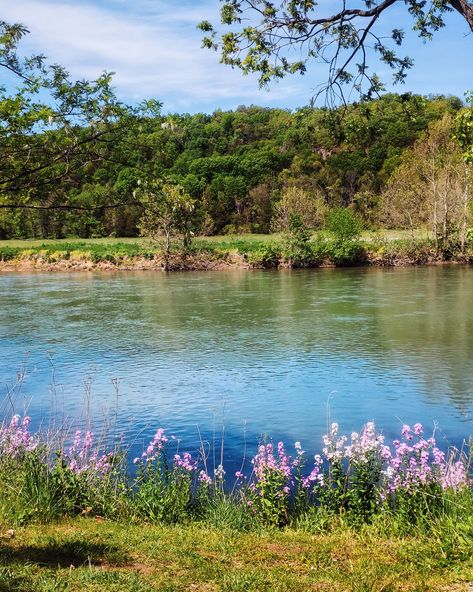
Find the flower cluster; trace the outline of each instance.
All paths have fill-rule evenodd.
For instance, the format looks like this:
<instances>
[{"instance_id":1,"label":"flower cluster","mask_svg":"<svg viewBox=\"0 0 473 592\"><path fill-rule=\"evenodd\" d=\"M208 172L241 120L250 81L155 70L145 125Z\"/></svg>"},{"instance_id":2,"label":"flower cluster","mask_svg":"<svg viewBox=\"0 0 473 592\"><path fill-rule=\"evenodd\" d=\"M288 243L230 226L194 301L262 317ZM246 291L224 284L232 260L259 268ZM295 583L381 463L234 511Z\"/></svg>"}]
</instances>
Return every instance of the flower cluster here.
<instances>
[{"instance_id":1,"label":"flower cluster","mask_svg":"<svg viewBox=\"0 0 473 592\"><path fill-rule=\"evenodd\" d=\"M198 476L198 480L202 485L206 485L207 486L212 484L212 479L209 475L205 470L201 470Z\"/></svg>"},{"instance_id":2,"label":"flower cluster","mask_svg":"<svg viewBox=\"0 0 473 592\"><path fill-rule=\"evenodd\" d=\"M387 493L393 493L400 490L404 490L411 493L423 485L434 483L444 489L460 489L468 484L468 473L465 463L459 458L456 450L450 450L447 455L437 447L434 437L426 439L423 436L423 426L417 422L412 429L407 425L403 425L402 432L402 440L393 441L394 451L387 459L387 467L385 471L386 482L385 487Z\"/></svg>"},{"instance_id":3,"label":"flower cluster","mask_svg":"<svg viewBox=\"0 0 473 592\"><path fill-rule=\"evenodd\" d=\"M326 495L337 496L337 488L341 487L339 504L352 504L365 513L389 498L393 498L400 492L412 493L427 485L435 484L442 490L452 489L457 490L469 486L468 469L464 458L453 448L446 454L439 449L434 438L425 439L423 426L417 422L412 429L407 425L402 425L402 440L394 440L391 449L385 442L384 436L377 431L374 422L368 422L359 433L353 432L349 438L340 434L338 424L332 423L328 434L323 437L324 446L322 455L316 455L310 472L303 471L305 461L302 446L299 441L294 444L296 453L294 458L287 454L283 443L279 442L276 448L270 443L260 445L252 461L253 469L248 488L248 505L274 523L280 523L288 507L292 492L294 500L307 499L307 495L321 495L321 499L328 499ZM239 483L244 479L243 473L239 471L235 474ZM268 509L272 504L272 512Z\"/></svg>"},{"instance_id":4,"label":"flower cluster","mask_svg":"<svg viewBox=\"0 0 473 592\"><path fill-rule=\"evenodd\" d=\"M353 463L366 463L374 457L379 456L384 459L390 459L390 453L389 447L384 445L384 436L376 433L375 422L368 422L363 428L360 433L352 432L350 444L344 448L343 455Z\"/></svg>"},{"instance_id":5,"label":"flower cluster","mask_svg":"<svg viewBox=\"0 0 473 592\"><path fill-rule=\"evenodd\" d=\"M323 465L323 458L319 455L314 455L314 466L308 476L302 477L301 483L303 488L307 490L312 489L316 486L323 487L324 483L324 475L322 467Z\"/></svg>"},{"instance_id":6,"label":"flower cluster","mask_svg":"<svg viewBox=\"0 0 473 592\"><path fill-rule=\"evenodd\" d=\"M332 423L329 434L323 437L324 445L323 454L326 460L332 463L340 463L363 464L375 459L383 464L385 481L383 485L389 494L400 489L410 491L427 483L435 482L445 489L451 488L458 489L468 484L468 474L466 466L462 459L458 458L458 451L451 449L447 455L438 448L433 437L427 439L423 437L424 430L422 424L416 423L412 428L404 423L401 430L402 440L393 440L393 449L384 444L384 436L377 433L374 422L368 422L359 434L355 432L351 434L350 444L346 445L347 437L338 435L338 424Z\"/></svg>"},{"instance_id":7,"label":"flower cluster","mask_svg":"<svg viewBox=\"0 0 473 592\"><path fill-rule=\"evenodd\" d=\"M167 446L170 440L175 440L174 435L167 436L163 428L159 428L145 450L140 457L136 457L133 462L136 464L143 463L151 468L153 462L159 460L164 457L167 462ZM173 456L173 465L174 469L190 473L197 471L198 467L198 460L193 458L190 452L184 452L180 454L176 452ZM203 471L201 471L198 478L201 483L211 482L211 478Z\"/></svg>"},{"instance_id":8,"label":"flower cluster","mask_svg":"<svg viewBox=\"0 0 473 592\"><path fill-rule=\"evenodd\" d=\"M98 476L102 476L108 473L111 467L111 457L107 454L100 455L96 447L94 447L94 437L92 431L87 431L83 434L81 430L76 430L73 441L67 452L62 455L65 460L68 467L73 473L78 474L89 473Z\"/></svg>"},{"instance_id":9,"label":"flower cluster","mask_svg":"<svg viewBox=\"0 0 473 592\"><path fill-rule=\"evenodd\" d=\"M159 428L150 442L146 450L142 453L141 458L138 457L134 459L134 463L136 464L141 460L145 462L152 462L158 457L160 453L164 448L168 440L168 439L163 428Z\"/></svg>"},{"instance_id":10,"label":"flower cluster","mask_svg":"<svg viewBox=\"0 0 473 592\"><path fill-rule=\"evenodd\" d=\"M454 449L444 452L437 445L435 438L424 436L423 424L402 425L401 436L388 446L383 435L377 431L374 422L369 422L358 432L353 432L349 438L340 433L338 424L333 422L323 440L322 454L314 456L312 466L308 466L304 451L300 442L295 442L293 454L288 453L283 442L260 444L252 461L252 473L245 475L242 468L235 473L236 485L246 497L247 504L267 522L279 525L284 524L289 514L297 503L329 503L335 508L357 509L365 516L376 506L399 499L415 499L410 496L426 487L431 491L458 490L470 486L470 475L465 456ZM159 428L142 454L133 460L138 466L137 479L144 483L165 483L168 488L171 483L187 487L187 496L195 495L199 487L216 486L222 490L225 486L226 472L222 464L211 469L187 452L180 452L178 446L173 455L169 449L170 442L176 439ZM71 445L58 454L61 464L75 474L95 477L101 477L111 472L112 456L99 451L92 432L77 430L74 435ZM36 450L42 451L50 448L40 446L39 436L29 433L30 418L14 415L10 422L0 426L0 458L21 460L25 453ZM55 466L47 451L44 458L49 467Z\"/></svg>"},{"instance_id":11,"label":"flower cluster","mask_svg":"<svg viewBox=\"0 0 473 592\"><path fill-rule=\"evenodd\" d=\"M174 468L180 468L186 471L191 472L197 470L198 461L192 458L192 456L189 452L185 452L181 455L177 454L174 455Z\"/></svg>"},{"instance_id":12,"label":"flower cluster","mask_svg":"<svg viewBox=\"0 0 473 592\"><path fill-rule=\"evenodd\" d=\"M269 443L260 445L256 454L252 461L254 476L258 482L263 482L276 473L280 476L285 483L285 489L288 494L288 486L292 484L292 468L296 466L290 456L286 454L283 443L279 442L277 446L277 452L275 455L273 444Z\"/></svg>"},{"instance_id":13,"label":"flower cluster","mask_svg":"<svg viewBox=\"0 0 473 592\"><path fill-rule=\"evenodd\" d=\"M0 455L3 457L18 458L26 452L36 449L38 445L38 440L32 436L29 430L29 426L31 420L29 416L25 416L21 421L20 415L14 415L9 424L0 426Z\"/></svg>"},{"instance_id":14,"label":"flower cluster","mask_svg":"<svg viewBox=\"0 0 473 592\"><path fill-rule=\"evenodd\" d=\"M338 423L332 423L331 425L329 434L323 435L323 442L324 444L323 453L326 459L333 462L338 462L342 460L345 450L344 446L347 439L346 436L338 436L339 428Z\"/></svg>"}]
</instances>

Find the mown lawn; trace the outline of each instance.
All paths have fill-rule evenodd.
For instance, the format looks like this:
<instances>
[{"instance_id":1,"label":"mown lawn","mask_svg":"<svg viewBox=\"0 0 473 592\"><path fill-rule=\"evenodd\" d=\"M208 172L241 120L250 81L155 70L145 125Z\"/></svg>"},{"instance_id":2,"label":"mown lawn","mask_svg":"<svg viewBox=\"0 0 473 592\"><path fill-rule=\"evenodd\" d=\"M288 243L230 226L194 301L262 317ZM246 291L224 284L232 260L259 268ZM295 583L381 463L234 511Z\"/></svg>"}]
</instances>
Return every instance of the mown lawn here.
<instances>
[{"instance_id":1,"label":"mown lawn","mask_svg":"<svg viewBox=\"0 0 473 592\"><path fill-rule=\"evenodd\" d=\"M198 525L184 526L132 526L88 518L80 518L58 524L24 527L9 532L7 523L1 525L0 558L0 591L119 591L136 592L161 591L292 592L313 590L320 591L449 591L471 590L473 579L473 556L447 556L435 540L408 538L385 538L370 526L357 531L344 528L329 534L315 534L294 530L241 533Z\"/></svg>"},{"instance_id":2,"label":"mown lawn","mask_svg":"<svg viewBox=\"0 0 473 592\"><path fill-rule=\"evenodd\" d=\"M147 248L151 245L148 239L137 237L107 237L103 238L90 239L78 238L54 239L20 239L0 240L0 248L7 247L27 249L41 247L56 248L61 249L68 245L90 245L113 246L127 244L132 245L136 248ZM220 244L229 245L243 243L279 242L282 238L282 233L276 233L274 234L258 234L220 235L205 237L196 237L194 240L198 246L200 243L216 245ZM370 241L374 238L383 238L387 240L391 240L408 239L412 237L412 232L403 230L383 230L375 233L367 231L363 233L362 240ZM414 233L416 238L428 238L428 233L424 230L419 230Z\"/></svg>"}]
</instances>

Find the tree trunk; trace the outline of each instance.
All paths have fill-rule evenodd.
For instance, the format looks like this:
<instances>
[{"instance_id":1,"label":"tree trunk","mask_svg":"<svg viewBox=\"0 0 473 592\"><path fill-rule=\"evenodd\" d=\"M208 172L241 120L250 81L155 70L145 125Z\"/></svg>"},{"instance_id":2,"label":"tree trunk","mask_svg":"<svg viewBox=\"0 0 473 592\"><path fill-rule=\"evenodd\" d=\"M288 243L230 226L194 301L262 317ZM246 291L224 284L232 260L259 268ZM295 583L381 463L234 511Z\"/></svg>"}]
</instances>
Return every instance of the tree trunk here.
<instances>
[{"instance_id":1,"label":"tree trunk","mask_svg":"<svg viewBox=\"0 0 473 592\"><path fill-rule=\"evenodd\" d=\"M464 165L466 166L463 190L463 198L462 200L463 212L461 240L461 252L463 256L465 252L466 243L468 228L468 213L469 191L469 184L470 180L469 175L469 165Z\"/></svg>"},{"instance_id":2,"label":"tree trunk","mask_svg":"<svg viewBox=\"0 0 473 592\"><path fill-rule=\"evenodd\" d=\"M165 230L165 244L164 257L163 268L164 272L169 270L170 248L170 234L171 234L169 230Z\"/></svg>"},{"instance_id":3,"label":"tree trunk","mask_svg":"<svg viewBox=\"0 0 473 592\"><path fill-rule=\"evenodd\" d=\"M431 180L432 194L433 216L433 232L435 247L436 255L438 252L438 230L437 201L437 195L436 172L436 166L435 157L431 161Z\"/></svg>"},{"instance_id":4,"label":"tree trunk","mask_svg":"<svg viewBox=\"0 0 473 592\"><path fill-rule=\"evenodd\" d=\"M448 183L448 179L446 179L443 194L443 236L442 240L444 250L447 245L449 232L448 229L448 187L449 187Z\"/></svg>"}]
</instances>

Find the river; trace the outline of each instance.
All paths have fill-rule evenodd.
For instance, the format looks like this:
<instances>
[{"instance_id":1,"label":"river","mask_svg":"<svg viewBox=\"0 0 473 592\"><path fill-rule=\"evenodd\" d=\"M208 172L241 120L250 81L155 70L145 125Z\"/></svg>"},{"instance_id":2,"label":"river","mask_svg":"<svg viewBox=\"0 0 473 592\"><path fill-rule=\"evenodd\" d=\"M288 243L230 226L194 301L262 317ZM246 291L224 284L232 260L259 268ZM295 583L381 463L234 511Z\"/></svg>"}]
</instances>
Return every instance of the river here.
<instances>
[{"instance_id":1,"label":"river","mask_svg":"<svg viewBox=\"0 0 473 592\"><path fill-rule=\"evenodd\" d=\"M297 439L308 452L318 452L329 418L348 433L373 419L390 439L400 432L401 423L423 422L445 446L459 443L473 432L473 268L457 266L390 269L371 268L286 271L242 271L162 274L158 272L82 273L5 273L0 275L0 384L4 395L13 388L18 370L25 369L24 381L10 393L17 411L28 410L36 427L50 420L52 413L60 421L83 422L86 415L99 433L106 424L138 454L157 427L162 426L182 441L182 447L194 450L200 439L215 444L218 455L223 432L225 455L231 469L237 466L246 442L249 454L264 433L292 444ZM4 402L3 413L11 413L11 400Z\"/></svg>"}]
</instances>

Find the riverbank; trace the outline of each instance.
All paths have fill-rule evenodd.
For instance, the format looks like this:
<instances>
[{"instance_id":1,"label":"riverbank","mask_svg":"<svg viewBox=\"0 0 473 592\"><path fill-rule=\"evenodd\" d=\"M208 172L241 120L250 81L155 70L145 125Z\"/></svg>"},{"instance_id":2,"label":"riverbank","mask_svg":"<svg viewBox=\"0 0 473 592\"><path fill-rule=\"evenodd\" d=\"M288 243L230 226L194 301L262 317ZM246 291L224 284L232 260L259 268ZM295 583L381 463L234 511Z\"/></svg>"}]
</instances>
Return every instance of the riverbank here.
<instances>
[{"instance_id":1,"label":"riverbank","mask_svg":"<svg viewBox=\"0 0 473 592\"><path fill-rule=\"evenodd\" d=\"M470 591L473 580L473 558L449 549L435 536L386 536L374 525L352 530L339 524L328 532L312 533L301 530L262 530L258 532L240 532L204 525L163 526L119 524L96 518L76 518L49 525L34 525L12 529L2 520L0 535L0 589L7 591L87 591L108 590L117 592L186 591L262 592L351 591L427 591L451 592Z\"/></svg>"},{"instance_id":2,"label":"riverbank","mask_svg":"<svg viewBox=\"0 0 473 592\"><path fill-rule=\"evenodd\" d=\"M67 434L29 432L30 418L16 415L0 426L0 591L109 590L133 592L194 590L238 592L329 590L469 591L473 580L473 498L470 479L470 459L465 450L440 451L433 437L425 439L422 424L403 425L400 438L390 447L371 421L347 439L332 422L321 454L307 459L299 441L291 453L282 442L261 444L251 462L251 473L236 472L234 486L220 463L214 470L205 447L198 457L181 450L179 441L160 427L142 454L133 460L134 474L129 473L125 450L105 451L90 431Z\"/></svg>"},{"instance_id":3,"label":"riverbank","mask_svg":"<svg viewBox=\"0 0 473 592\"><path fill-rule=\"evenodd\" d=\"M282 235L249 235L203 238L196 239L189 251L183 252L178 243L174 244L167 265L168 271L197 271L239 269L260 269L338 267L361 265L390 267L394 266L429 265L448 263L471 263L473 259L473 245L468 245L463 253L459 247L442 250L436 248L432 239L418 235L414 238L405 236L401 233L366 233L361 240L341 243L314 234L310 241L301 246L287 243ZM114 239L106 238L91 240L68 239L45 241L0 241L0 271L27 271L31 270L58 271L120 270L127 271L152 270L158 271L164 269L164 260L161 247L141 239Z\"/></svg>"}]
</instances>

